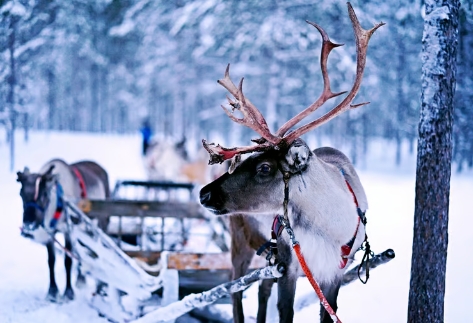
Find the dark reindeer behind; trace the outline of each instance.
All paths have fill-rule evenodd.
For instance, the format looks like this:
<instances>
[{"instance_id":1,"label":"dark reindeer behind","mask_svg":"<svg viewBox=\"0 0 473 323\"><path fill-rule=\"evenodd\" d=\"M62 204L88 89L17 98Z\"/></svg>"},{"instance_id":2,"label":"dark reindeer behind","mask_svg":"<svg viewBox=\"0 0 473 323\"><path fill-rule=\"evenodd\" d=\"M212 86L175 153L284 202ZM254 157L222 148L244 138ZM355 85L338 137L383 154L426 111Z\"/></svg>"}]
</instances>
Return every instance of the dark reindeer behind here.
<instances>
[{"instance_id":1,"label":"dark reindeer behind","mask_svg":"<svg viewBox=\"0 0 473 323\"><path fill-rule=\"evenodd\" d=\"M232 159L232 165L227 173L203 188L200 193L201 204L217 215L233 215L232 224L244 229L232 238L233 243L240 241L239 246L232 246L232 256L234 263L234 277L244 274L253 253L250 249L257 248L262 236L279 224L293 230L293 239L278 231L276 239L277 253L276 261L286 269L285 275L278 279L278 306L280 322L293 322L293 309L296 281L304 273L290 246L299 246L312 275L319 284L331 308L336 311L339 288L346 268L353 260L354 254L366 239L364 214L368 207L367 198L354 167L344 154L333 148L320 148L313 151L300 139L302 135L347 111L368 103L352 104L361 85L369 39L383 23L378 24L369 30L362 29L352 7L348 2L348 10L355 34L357 54L356 76L351 91L332 93L327 67L327 59L331 50L339 46L331 41L323 29L315 23L308 22L320 32L323 41L320 62L324 84L323 92L313 104L287 122L275 134L271 133L262 114L243 94L243 79L237 88L230 79L228 66L224 78L217 81L230 92L235 100L228 99L233 110L223 109L232 120L256 131L262 137L254 141L257 145L234 148L226 148L203 141L204 146L210 154L210 164ZM288 131L330 99L344 94L342 101L326 114L290 132ZM266 305L269 294L267 284L260 296L260 308L258 314L258 322L265 322ZM234 322L243 322L241 295L234 295ZM323 306L321 312L321 322L332 322L332 318ZM254 153L241 163L240 156L247 153ZM232 111L237 109L243 117L238 119ZM245 238L246 244L240 242Z\"/></svg>"},{"instance_id":2,"label":"dark reindeer behind","mask_svg":"<svg viewBox=\"0 0 473 323\"><path fill-rule=\"evenodd\" d=\"M62 232L65 237L65 248L72 251L72 244L68 232L64 214L64 197L77 203L87 198L104 199L110 197L110 191L107 172L99 165L91 161L83 161L70 165L59 159L53 159L44 165L38 173L31 173L27 167L23 172L17 172L17 181L21 183L20 195L23 202L23 218L22 235L35 241L46 245L48 253L48 261L50 277L50 283L48 297L51 301L58 301L58 290L54 275L55 253L54 247L55 233ZM67 252L65 256L66 280L66 286L64 298L71 300L75 297L71 282L71 274L72 260ZM85 283L85 278L79 271L77 282L78 286ZM107 222L98 223L102 230L106 228Z\"/></svg>"}]
</instances>

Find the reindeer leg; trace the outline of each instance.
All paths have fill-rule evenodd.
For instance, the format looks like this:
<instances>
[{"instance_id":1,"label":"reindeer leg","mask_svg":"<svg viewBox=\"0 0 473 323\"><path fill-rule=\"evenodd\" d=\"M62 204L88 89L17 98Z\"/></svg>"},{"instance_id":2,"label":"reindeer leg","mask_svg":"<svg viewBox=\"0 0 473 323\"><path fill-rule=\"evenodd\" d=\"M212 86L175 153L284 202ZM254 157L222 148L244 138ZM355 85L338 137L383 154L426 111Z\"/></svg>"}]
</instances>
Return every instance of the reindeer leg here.
<instances>
[{"instance_id":1,"label":"reindeer leg","mask_svg":"<svg viewBox=\"0 0 473 323\"><path fill-rule=\"evenodd\" d=\"M277 305L280 319L279 323L293 323L294 311L293 307L294 303L297 276L291 276L289 271L283 276L278 279L278 301Z\"/></svg>"},{"instance_id":2,"label":"reindeer leg","mask_svg":"<svg viewBox=\"0 0 473 323\"><path fill-rule=\"evenodd\" d=\"M66 288L64 294L64 298L68 299L69 300L73 300L74 298L74 292L71 285L71 278L72 258L68 255L70 254L66 253L65 256L66 279ZM72 244L70 238L70 237L67 233L65 236L65 248L70 251L72 251Z\"/></svg>"},{"instance_id":3,"label":"reindeer leg","mask_svg":"<svg viewBox=\"0 0 473 323\"><path fill-rule=\"evenodd\" d=\"M80 289L85 287L86 285L86 278L82 272L81 271L80 262L77 267L77 277L75 286Z\"/></svg>"},{"instance_id":4,"label":"reindeer leg","mask_svg":"<svg viewBox=\"0 0 473 323\"><path fill-rule=\"evenodd\" d=\"M286 271L282 277L278 278L278 300L277 305L279 313L280 323L292 323L294 315L294 302L297 278L298 278L296 274L292 273L290 269L290 265L292 261L292 251L290 247L285 242L278 238L278 257L279 263L285 267Z\"/></svg>"},{"instance_id":5,"label":"reindeer leg","mask_svg":"<svg viewBox=\"0 0 473 323\"><path fill-rule=\"evenodd\" d=\"M48 299L53 302L57 302L58 288L56 284L54 269L55 262L55 258L54 241L51 241L46 244L48 255L48 262L50 278L50 285L49 287L47 299Z\"/></svg>"},{"instance_id":6,"label":"reindeer leg","mask_svg":"<svg viewBox=\"0 0 473 323\"><path fill-rule=\"evenodd\" d=\"M250 249L247 249L251 252L244 256L240 254L238 257L232 259L233 267L232 280L238 279L246 274L250 264L252 258L254 253L254 251ZM242 291L232 294L233 311L234 323L244 323L244 314L243 310L242 303L243 292Z\"/></svg>"},{"instance_id":7,"label":"reindeer leg","mask_svg":"<svg viewBox=\"0 0 473 323\"><path fill-rule=\"evenodd\" d=\"M251 260L254 255L254 252L248 244L242 228L242 222L243 220L241 216L235 215L234 217L230 217L231 245L231 258L233 267L232 276L232 280L238 279L247 273ZM242 300L243 292L232 293L233 313L234 323L244 323L244 314L242 304Z\"/></svg>"},{"instance_id":8,"label":"reindeer leg","mask_svg":"<svg viewBox=\"0 0 473 323\"><path fill-rule=\"evenodd\" d=\"M274 280L270 279L264 279L259 286L258 301L257 323L265 323L266 321L267 310L268 300L271 294L271 290L274 282Z\"/></svg>"},{"instance_id":9,"label":"reindeer leg","mask_svg":"<svg viewBox=\"0 0 473 323\"><path fill-rule=\"evenodd\" d=\"M333 310L336 312L338 308L337 301L338 293L341 285L341 281L338 281L328 285L322 285L321 288L324 295ZM320 317L320 322L323 323L333 323L333 320L323 306L321 304Z\"/></svg>"}]
</instances>

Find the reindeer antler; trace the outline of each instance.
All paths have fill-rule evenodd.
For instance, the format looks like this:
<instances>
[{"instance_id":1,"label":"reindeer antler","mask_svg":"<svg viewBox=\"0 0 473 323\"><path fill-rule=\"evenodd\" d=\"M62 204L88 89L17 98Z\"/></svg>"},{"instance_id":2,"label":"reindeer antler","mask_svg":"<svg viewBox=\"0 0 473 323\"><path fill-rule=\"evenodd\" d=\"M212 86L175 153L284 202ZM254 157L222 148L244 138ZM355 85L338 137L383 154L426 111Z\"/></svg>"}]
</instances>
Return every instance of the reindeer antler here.
<instances>
[{"instance_id":1,"label":"reindeer antler","mask_svg":"<svg viewBox=\"0 0 473 323\"><path fill-rule=\"evenodd\" d=\"M357 93L361 85L365 64L366 66L366 57L369 41L372 35L377 29L385 24L381 22L377 24L372 28L368 30L362 28L350 3L347 3L348 7L349 16L351 20L355 35L357 54L357 64L355 80L353 87L343 101L334 108L319 118L297 129L284 138L289 143L311 130L329 121L347 110L369 104L369 102L362 103L354 105L351 104Z\"/></svg>"},{"instance_id":2,"label":"reindeer antler","mask_svg":"<svg viewBox=\"0 0 473 323\"><path fill-rule=\"evenodd\" d=\"M222 107L231 120L255 130L262 138L253 141L258 145L232 148L225 148L219 145L209 144L203 139L203 146L210 154L209 164L220 163L237 155L258 151L264 151L270 149L279 149L290 144L305 133L325 123L346 111L370 103L368 102L354 105L352 102L360 88L364 70L368 45L371 35L385 23L379 23L369 30L363 30L350 3L347 3L349 15L355 34L357 57L357 66L355 80L352 88L347 95L336 107L317 119L287 134L287 131L320 107L331 98L347 93L347 91L336 93L331 91L327 67L327 61L331 50L342 45L333 43L325 31L317 24L307 21L319 31L322 37L322 45L320 63L324 85L322 93L314 103L288 121L274 135L270 131L266 121L260 112L244 95L242 89L243 79L241 80L238 89L232 82L229 75L229 64L227 67L224 78L217 82L224 87L232 94L236 101L228 99L232 111ZM236 109L243 113L243 118L236 118L232 112Z\"/></svg>"},{"instance_id":3,"label":"reindeer antler","mask_svg":"<svg viewBox=\"0 0 473 323\"><path fill-rule=\"evenodd\" d=\"M242 124L254 130L269 142L276 145L279 143L280 139L272 134L269 129L265 119L261 113L244 95L242 89L244 79L242 78L237 89L230 77L229 72L230 63L228 64L223 79L218 80L218 83L228 90L234 97L238 101L233 101L227 96L229 103L232 107L232 110L238 110L243 114L243 118L240 119L235 117L229 110L222 105L222 107L231 120L240 124Z\"/></svg>"}]
</instances>

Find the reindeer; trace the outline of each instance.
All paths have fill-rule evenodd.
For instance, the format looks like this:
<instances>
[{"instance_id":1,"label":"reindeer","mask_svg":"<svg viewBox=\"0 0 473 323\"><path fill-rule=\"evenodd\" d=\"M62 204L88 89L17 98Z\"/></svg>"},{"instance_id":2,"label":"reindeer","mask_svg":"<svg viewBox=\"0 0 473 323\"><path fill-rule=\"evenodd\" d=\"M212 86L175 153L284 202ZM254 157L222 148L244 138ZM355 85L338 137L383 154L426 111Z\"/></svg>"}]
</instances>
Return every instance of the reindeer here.
<instances>
[{"instance_id":1,"label":"reindeer","mask_svg":"<svg viewBox=\"0 0 473 323\"><path fill-rule=\"evenodd\" d=\"M326 32L317 24L306 21L318 30L322 37L322 45L320 63L324 87L321 95L314 103L288 121L275 134L271 133L263 116L242 92L243 78L237 88L230 78L228 65L224 78L218 81L236 100L228 99L232 110L238 110L243 117L236 117L228 108L222 107L231 120L255 130L262 138L253 140L257 145L243 147L227 148L202 141L210 156L209 165L231 159L233 164L226 173L200 190L200 203L215 214L235 216L231 223L247 228L242 239L249 239L241 252L234 252L234 256L246 254L250 258L247 246L255 247L256 237L272 230L277 252L276 262L285 273L278 281L278 307L280 322L292 322L294 314L293 306L297 278L304 274L291 248L293 246L298 256L302 254L312 277L317 281L334 314L337 309L337 298L342 278L346 268L352 263L355 252L362 246L366 238L364 214L368 207L367 199L362 185L352 164L342 152L328 147L311 150L300 137L346 111L369 103L352 104L361 85L369 39L376 30L384 24L380 23L367 31L362 28L349 2L348 11L355 34L357 58L356 76L350 92L332 93L327 68L327 60L331 50L341 45L332 42ZM329 100L344 94L343 100L326 114L293 131L289 130ZM260 296L259 322L265 322L265 308L269 292L266 287L266 295ZM234 297L235 322L244 322L240 299ZM325 323L339 319L327 311L326 306L322 306L320 320ZM244 261L234 261L234 265L241 265L234 270L234 275L241 275L246 270ZM242 154L253 153L246 160L240 162ZM288 235L281 233L280 227L286 229Z\"/></svg>"},{"instance_id":2,"label":"reindeer","mask_svg":"<svg viewBox=\"0 0 473 323\"><path fill-rule=\"evenodd\" d=\"M196 155L191 157L186 150L186 138L176 143L166 140L155 140L151 141L144 157L145 170L149 180L190 182L199 185L204 185L217 177L216 174L220 175L224 173L222 165L215 165L209 168L206 157L206 151L202 148L198 151Z\"/></svg>"},{"instance_id":3,"label":"reindeer","mask_svg":"<svg viewBox=\"0 0 473 323\"><path fill-rule=\"evenodd\" d=\"M65 208L64 197L78 203L87 197L104 199L111 197L107 172L99 165L91 161L81 161L70 165L60 159L53 159L44 165L38 173L31 173L26 166L23 172L17 172L17 181L21 183L20 195L23 202L23 218L22 235L47 246L50 284L47 298L51 301L55 302L59 300L58 289L56 282L54 269L55 261L55 235L58 231L65 235L65 248L72 252L72 244L66 219L63 213ZM67 252L65 256L66 280L66 288L64 294L64 299L69 300L75 299L71 283L72 258ZM85 278L79 270L76 286L85 285ZM108 224L107 220L99 220L99 225L104 231Z\"/></svg>"}]
</instances>

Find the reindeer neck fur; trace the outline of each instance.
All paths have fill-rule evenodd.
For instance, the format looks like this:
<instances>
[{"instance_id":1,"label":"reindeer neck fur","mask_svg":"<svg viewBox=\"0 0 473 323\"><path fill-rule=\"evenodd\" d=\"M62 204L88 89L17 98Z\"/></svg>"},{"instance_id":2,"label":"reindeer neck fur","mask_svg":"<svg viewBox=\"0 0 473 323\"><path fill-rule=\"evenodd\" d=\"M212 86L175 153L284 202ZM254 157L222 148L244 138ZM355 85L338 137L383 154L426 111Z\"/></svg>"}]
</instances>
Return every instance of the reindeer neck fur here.
<instances>
[{"instance_id":1,"label":"reindeer neck fur","mask_svg":"<svg viewBox=\"0 0 473 323\"><path fill-rule=\"evenodd\" d=\"M52 165L54 165L53 174L58 174L58 179L57 179L62 186L64 191L64 196L65 196L75 201L79 200L81 196L81 191L80 187L77 183L77 179L75 174L71 171L70 167L67 163L60 159L53 159L43 166L40 172L42 173L46 171Z\"/></svg>"},{"instance_id":2,"label":"reindeer neck fur","mask_svg":"<svg viewBox=\"0 0 473 323\"><path fill-rule=\"evenodd\" d=\"M345 233L351 229L356 227L358 217L353 197L346 184L341 172L332 165L326 163L315 156L312 156L307 168L302 174L293 174L289 181L289 206L291 219L295 230L299 226L303 229L314 230L318 231L328 238L336 242L343 244L350 239L353 232Z\"/></svg>"},{"instance_id":3,"label":"reindeer neck fur","mask_svg":"<svg viewBox=\"0 0 473 323\"><path fill-rule=\"evenodd\" d=\"M341 246L348 242L353 236L357 227L358 217L353 197L346 184L344 177L338 168L313 155L306 169L301 173L293 174L289 181L289 194L288 215L294 232L313 274L322 282L332 281L335 277L343 275L344 270L339 268ZM359 228L353 251L353 254L364 239L364 228Z\"/></svg>"}]
</instances>

